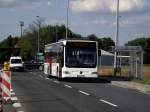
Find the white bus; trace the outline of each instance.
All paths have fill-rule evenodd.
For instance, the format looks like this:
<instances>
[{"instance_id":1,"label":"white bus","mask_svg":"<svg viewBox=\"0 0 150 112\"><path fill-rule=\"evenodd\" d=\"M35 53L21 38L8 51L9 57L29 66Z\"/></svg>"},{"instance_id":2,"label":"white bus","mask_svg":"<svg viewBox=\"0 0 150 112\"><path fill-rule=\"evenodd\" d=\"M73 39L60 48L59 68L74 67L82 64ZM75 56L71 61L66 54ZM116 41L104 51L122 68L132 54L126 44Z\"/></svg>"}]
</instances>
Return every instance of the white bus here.
<instances>
[{"instance_id":1,"label":"white bus","mask_svg":"<svg viewBox=\"0 0 150 112\"><path fill-rule=\"evenodd\" d=\"M50 76L54 76L58 78L58 79L67 78L79 78L77 77L84 78L96 78L98 77L97 73L98 63L98 44L96 41L80 40L62 40L58 42L46 45L45 46L45 56L44 69L44 73Z\"/></svg>"}]
</instances>

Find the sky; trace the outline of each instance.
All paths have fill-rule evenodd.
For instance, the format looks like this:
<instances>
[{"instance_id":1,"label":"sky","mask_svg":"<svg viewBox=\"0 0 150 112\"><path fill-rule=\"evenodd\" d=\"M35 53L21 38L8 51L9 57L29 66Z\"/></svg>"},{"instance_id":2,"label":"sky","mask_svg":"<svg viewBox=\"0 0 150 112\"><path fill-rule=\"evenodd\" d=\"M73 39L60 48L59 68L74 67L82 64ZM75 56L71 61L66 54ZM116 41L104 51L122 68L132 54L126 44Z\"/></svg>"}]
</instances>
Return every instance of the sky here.
<instances>
[{"instance_id":1,"label":"sky","mask_svg":"<svg viewBox=\"0 0 150 112\"><path fill-rule=\"evenodd\" d=\"M66 24L66 17L67 13L66 9L68 0L0 0L0 41L6 38L10 35L15 36L20 36L20 26L19 22L23 20L25 25L24 25L23 29L25 29L37 19L36 15L37 16L44 18L44 24L53 24L51 25L60 24ZM70 0L69 5L69 27L73 32L83 35L81 36L86 36L92 34L94 34L100 38L107 37L111 37L114 41L115 39L116 27L116 8L117 0ZM150 37L150 0L120 0L120 6L119 11L120 9L119 22L119 45L122 45L126 43L130 40L141 37Z\"/></svg>"}]
</instances>

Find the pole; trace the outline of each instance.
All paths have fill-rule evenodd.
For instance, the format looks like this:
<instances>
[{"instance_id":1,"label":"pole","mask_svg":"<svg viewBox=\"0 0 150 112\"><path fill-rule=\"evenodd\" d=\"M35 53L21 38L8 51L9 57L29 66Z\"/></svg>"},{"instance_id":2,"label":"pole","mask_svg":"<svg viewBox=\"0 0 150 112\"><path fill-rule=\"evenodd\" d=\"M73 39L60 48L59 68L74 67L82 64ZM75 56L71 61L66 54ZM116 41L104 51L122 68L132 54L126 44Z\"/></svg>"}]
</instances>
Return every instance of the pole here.
<instances>
[{"instance_id":1,"label":"pole","mask_svg":"<svg viewBox=\"0 0 150 112\"><path fill-rule=\"evenodd\" d=\"M68 27L69 21L68 23L69 19L69 2L71 1L67 0L67 19L66 32L66 41L68 37Z\"/></svg>"},{"instance_id":2,"label":"pole","mask_svg":"<svg viewBox=\"0 0 150 112\"><path fill-rule=\"evenodd\" d=\"M40 17L38 16L36 16L37 18L38 31L38 35L37 44L37 55L36 59L39 63L39 51L40 53L39 44L40 32L40 23L41 25L40 21Z\"/></svg>"},{"instance_id":3,"label":"pole","mask_svg":"<svg viewBox=\"0 0 150 112\"><path fill-rule=\"evenodd\" d=\"M20 25L21 33L21 38L22 36L23 32L22 34L23 30L22 29L24 25L24 22L22 21L20 21Z\"/></svg>"},{"instance_id":4,"label":"pole","mask_svg":"<svg viewBox=\"0 0 150 112\"><path fill-rule=\"evenodd\" d=\"M114 75L116 76L117 62L117 51L116 50L118 46L119 36L119 0L117 0L117 4L116 17L116 30L115 43L115 47L114 60Z\"/></svg>"},{"instance_id":5,"label":"pole","mask_svg":"<svg viewBox=\"0 0 150 112\"><path fill-rule=\"evenodd\" d=\"M37 53L38 56L39 52L39 42L40 30L40 23L39 16L35 16L37 17L38 27L38 39L37 46L38 44L37 48L38 46Z\"/></svg>"},{"instance_id":6,"label":"pole","mask_svg":"<svg viewBox=\"0 0 150 112\"><path fill-rule=\"evenodd\" d=\"M56 23L56 43L58 40L58 28Z\"/></svg>"},{"instance_id":7,"label":"pole","mask_svg":"<svg viewBox=\"0 0 150 112\"><path fill-rule=\"evenodd\" d=\"M38 25L39 29L38 27L38 48L37 59L38 63L39 61L39 54L40 50L39 47L39 43L40 31L40 22Z\"/></svg>"},{"instance_id":8,"label":"pole","mask_svg":"<svg viewBox=\"0 0 150 112\"><path fill-rule=\"evenodd\" d=\"M21 27L21 38L22 36L22 25Z\"/></svg>"}]
</instances>

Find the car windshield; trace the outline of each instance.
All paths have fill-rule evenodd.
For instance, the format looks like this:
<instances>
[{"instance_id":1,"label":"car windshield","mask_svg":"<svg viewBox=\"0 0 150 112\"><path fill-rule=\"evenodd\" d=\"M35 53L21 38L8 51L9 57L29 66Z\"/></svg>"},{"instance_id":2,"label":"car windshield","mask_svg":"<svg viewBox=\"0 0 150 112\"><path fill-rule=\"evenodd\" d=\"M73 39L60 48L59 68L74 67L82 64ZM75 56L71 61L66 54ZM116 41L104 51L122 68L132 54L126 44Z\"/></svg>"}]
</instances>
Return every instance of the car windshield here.
<instances>
[{"instance_id":1,"label":"car windshield","mask_svg":"<svg viewBox=\"0 0 150 112\"><path fill-rule=\"evenodd\" d=\"M12 64L17 63L22 63L22 60L20 59L11 59L11 62Z\"/></svg>"},{"instance_id":2,"label":"car windshield","mask_svg":"<svg viewBox=\"0 0 150 112\"><path fill-rule=\"evenodd\" d=\"M66 51L66 66L69 67L78 67L89 68L96 67L97 60L96 49L92 48L91 49L85 48L77 48L79 49L73 48L67 48Z\"/></svg>"}]
</instances>

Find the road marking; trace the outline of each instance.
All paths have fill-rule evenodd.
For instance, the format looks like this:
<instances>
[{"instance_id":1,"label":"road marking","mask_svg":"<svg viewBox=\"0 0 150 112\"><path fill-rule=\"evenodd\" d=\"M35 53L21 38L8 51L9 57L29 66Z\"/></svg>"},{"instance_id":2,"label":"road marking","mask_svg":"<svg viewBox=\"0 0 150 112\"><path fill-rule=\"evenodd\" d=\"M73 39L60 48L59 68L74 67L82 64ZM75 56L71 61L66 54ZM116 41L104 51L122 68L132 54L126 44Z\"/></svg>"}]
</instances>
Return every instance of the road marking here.
<instances>
[{"instance_id":1,"label":"road marking","mask_svg":"<svg viewBox=\"0 0 150 112\"><path fill-rule=\"evenodd\" d=\"M10 89L11 92L13 92L13 89Z\"/></svg>"},{"instance_id":2,"label":"road marking","mask_svg":"<svg viewBox=\"0 0 150 112\"><path fill-rule=\"evenodd\" d=\"M61 82L54 80L56 81L52 81L55 83L59 84Z\"/></svg>"},{"instance_id":3,"label":"road marking","mask_svg":"<svg viewBox=\"0 0 150 112\"><path fill-rule=\"evenodd\" d=\"M42 77L44 76L40 75L41 78L44 78Z\"/></svg>"},{"instance_id":4,"label":"road marking","mask_svg":"<svg viewBox=\"0 0 150 112\"><path fill-rule=\"evenodd\" d=\"M17 108L21 107L21 103L15 103L14 102L13 107Z\"/></svg>"},{"instance_id":5,"label":"road marking","mask_svg":"<svg viewBox=\"0 0 150 112\"><path fill-rule=\"evenodd\" d=\"M9 93L12 95L15 95L15 93L13 92Z\"/></svg>"},{"instance_id":6,"label":"road marking","mask_svg":"<svg viewBox=\"0 0 150 112\"><path fill-rule=\"evenodd\" d=\"M105 100L101 99L99 100L102 102L108 104L112 106L116 107L118 106L114 104Z\"/></svg>"},{"instance_id":7,"label":"road marking","mask_svg":"<svg viewBox=\"0 0 150 112\"><path fill-rule=\"evenodd\" d=\"M17 101L19 99L16 97L11 97L12 102L13 101Z\"/></svg>"},{"instance_id":8,"label":"road marking","mask_svg":"<svg viewBox=\"0 0 150 112\"><path fill-rule=\"evenodd\" d=\"M72 88L72 87L66 84L64 84L65 87Z\"/></svg>"},{"instance_id":9,"label":"road marking","mask_svg":"<svg viewBox=\"0 0 150 112\"><path fill-rule=\"evenodd\" d=\"M19 112L25 112L23 111L16 111Z\"/></svg>"},{"instance_id":10,"label":"road marking","mask_svg":"<svg viewBox=\"0 0 150 112\"><path fill-rule=\"evenodd\" d=\"M90 94L80 90L77 92L79 92L85 95L89 96Z\"/></svg>"},{"instance_id":11,"label":"road marking","mask_svg":"<svg viewBox=\"0 0 150 112\"><path fill-rule=\"evenodd\" d=\"M44 78L47 80L53 81L51 80L53 79L48 78Z\"/></svg>"}]
</instances>

